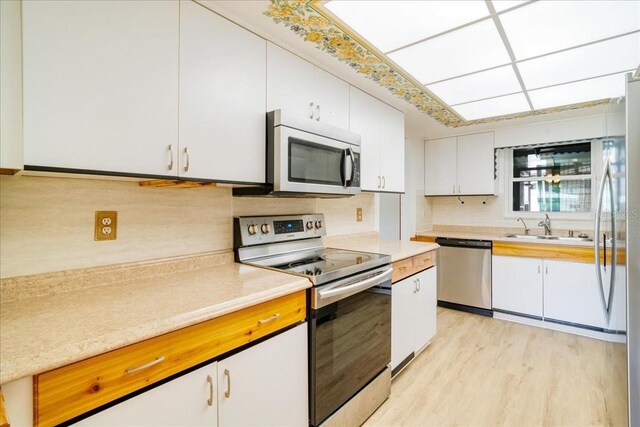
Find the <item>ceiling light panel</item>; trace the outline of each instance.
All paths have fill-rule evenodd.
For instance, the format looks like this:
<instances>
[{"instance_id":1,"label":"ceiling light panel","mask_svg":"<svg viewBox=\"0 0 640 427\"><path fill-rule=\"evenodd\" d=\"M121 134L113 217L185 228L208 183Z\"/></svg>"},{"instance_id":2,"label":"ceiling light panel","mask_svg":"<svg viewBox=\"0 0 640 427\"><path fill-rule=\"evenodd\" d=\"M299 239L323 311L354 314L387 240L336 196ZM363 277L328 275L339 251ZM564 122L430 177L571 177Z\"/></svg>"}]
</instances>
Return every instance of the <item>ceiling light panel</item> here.
<instances>
[{"instance_id":1,"label":"ceiling light panel","mask_svg":"<svg viewBox=\"0 0 640 427\"><path fill-rule=\"evenodd\" d=\"M475 24L446 34L389 54L389 57L420 82L427 83L454 77L492 67L509 63L510 59L498 32L492 20L486 20Z\"/></svg>"},{"instance_id":2,"label":"ceiling light panel","mask_svg":"<svg viewBox=\"0 0 640 427\"><path fill-rule=\"evenodd\" d=\"M530 111L529 105L523 93L520 93L511 95L458 105L451 107L467 120L472 120L522 112L526 111Z\"/></svg>"},{"instance_id":3,"label":"ceiling light panel","mask_svg":"<svg viewBox=\"0 0 640 427\"><path fill-rule=\"evenodd\" d=\"M546 56L531 60L518 63L518 68L527 89L532 89L574 81L634 69L640 64L640 32L630 35Z\"/></svg>"},{"instance_id":4,"label":"ceiling light panel","mask_svg":"<svg viewBox=\"0 0 640 427\"><path fill-rule=\"evenodd\" d=\"M603 1L557 1L538 1L531 4L500 15L501 21L517 60L521 60L590 42L640 29L640 2L633 0Z\"/></svg>"},{"instance_id":5,"label":"ceiling light panel","mask_svg":"<svg viewBox=\"0 0 640 427\"><path fill-rule=\"evenodd\" d=\"M596 78L573 83L565 84L543 89L529 91L528 93L535 109L540 109L571 104L598 100L606 98L621 96L625 95L625 73L619 73L614 75Z\"/></svg>"},{"instance_id":6,"label":"ceiling light panel","mask_svg":"<svg viewBox=\"0 0 640 427\"><path fill-rule=\"evenodd\" d=\"M493 0L492 3L496 12L500 12L514 7L527 2L527 0Z\"/></svg>"},{"instance_id":7,"label":"ceiling light panel","mask_svg":"<svg viewBox=\"0 0 640 427\"><path fill-rule=\"evenodd\" d=\"M327 2L323 5L341 20L381 51L386 52L451 29L489 15L485 2L474 0L468 1L356 1L340 0Z\"/></svg>"},{"instance_id":8,"label":"ceiling light panel","mask_svg":"<svg viewBox=\"0 0 640 427\"><path fill-rule=\"evenodd\" d=\"M445 102L450 105L504 95L521 91L522 89L518 81L512 66L507 64L507 66L496 68L491 70L485 71L427 86L428 89Z\"/></svg>"}]
</instances>

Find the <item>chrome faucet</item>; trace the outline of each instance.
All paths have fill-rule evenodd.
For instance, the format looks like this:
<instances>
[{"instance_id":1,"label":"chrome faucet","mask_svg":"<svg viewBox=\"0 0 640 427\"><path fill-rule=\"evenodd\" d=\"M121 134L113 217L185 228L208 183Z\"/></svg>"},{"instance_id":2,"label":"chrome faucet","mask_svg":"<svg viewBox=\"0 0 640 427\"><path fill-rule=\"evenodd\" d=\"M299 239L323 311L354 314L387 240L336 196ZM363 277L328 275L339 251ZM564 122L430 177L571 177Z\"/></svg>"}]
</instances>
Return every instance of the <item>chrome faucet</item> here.
<instances>
[{"instance_id":1,"label":"chrome faucet","mask_svg":"<svg viewBox=\"0 0 640 427\"><path fill-rule=\"evenodd\" d=\"M544 220L539 222L538 226L543 226L545 231L545 236L550 236L552 232L551 229L551 222L549 217L548 214L545 214L545 218Z\"/></svg>"},{"instance_id":2,"label":"chrome faucet","mask_svg":"<svg viewBox=\"0 0 640 427\"><path fill-rule=\"evenodd\" d=\"M524 229L524 233L525 235L529 235L529 233L530 229L526 226L526 224L523 218L521 217L520 217L516 220L523 223Z\"/></svg>"}]
</instances>

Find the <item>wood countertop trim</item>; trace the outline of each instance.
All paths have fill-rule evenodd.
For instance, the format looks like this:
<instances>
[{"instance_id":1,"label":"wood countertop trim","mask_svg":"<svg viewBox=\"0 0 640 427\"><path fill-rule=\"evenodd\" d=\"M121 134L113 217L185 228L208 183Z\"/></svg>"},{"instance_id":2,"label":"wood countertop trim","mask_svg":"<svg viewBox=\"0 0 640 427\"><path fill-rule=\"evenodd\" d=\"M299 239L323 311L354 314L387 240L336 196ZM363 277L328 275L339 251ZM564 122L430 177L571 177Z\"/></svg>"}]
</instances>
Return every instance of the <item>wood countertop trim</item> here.
<instances>
[{"instance_id":1,"label":"wood countertop trim","mask_svg":"<svg viewBox=\"0 0 640 427\"><path fill-rule=\"evenodd\" d=\"M414 236L410 238L411 241L422 242L430 243L434 243L436 242L436 238L435 237L421 236Z\"/></svg>"},{"instance_id":2,"label":"wood countertop trim","mask_svg":"<svg viewBox=\"0 0 640 427\"><path fill-rule=\"evenodd\" d=\"M493 255L535 258L539 258L587 263L595 263L595 258L594 248L590 247L564 246L558 245L546 245L537 243L503 242L494 242L492 252ZM618 249L617 256L617 264L626 264L626 251L623 249ZM610 250L607 254L607 263L611 262ZM600 253L601 257L604 257L604 252L601 248Z\"/></svg>"},{"instance_id":3,"label":"wood countertop trim","mask_svg":"<svg viewBox=\"0 0 640 427\"><path fill-rule=\"evenodd\" d=\"M4 399L1 388L0 390L0 427L9 427L10 425L6 411Z\"/></svg>"},{"instance_id":4,"label":"wood countertop trim","mask_svg":"<svg viewBox=\"0 0 640 427\"><path fill-rule=\"evenodd\" d=\"M392 263L393 268L392 283L395 283L400 281L407 277L432 267L436 265L436 250L431 250L420 254L399 260Z\"/></svg>"}]
</instances>

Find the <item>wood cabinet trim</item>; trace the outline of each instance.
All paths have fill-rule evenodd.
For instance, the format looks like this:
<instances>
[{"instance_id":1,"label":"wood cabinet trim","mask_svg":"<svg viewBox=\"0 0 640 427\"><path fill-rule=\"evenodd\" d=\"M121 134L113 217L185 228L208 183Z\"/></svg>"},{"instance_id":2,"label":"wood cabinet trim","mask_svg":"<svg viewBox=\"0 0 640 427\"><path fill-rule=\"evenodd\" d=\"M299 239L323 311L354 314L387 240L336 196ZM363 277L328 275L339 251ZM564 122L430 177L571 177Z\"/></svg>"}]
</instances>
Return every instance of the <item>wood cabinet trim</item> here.
<instances>
[{"instance_id":1,"label":"wood cabinet trim","mask_svg":"<svg viewBox=\"0 0 640 427\"><path fill-rule=\"evenodd\" d=\"M495 255L559 260L587 263L595 263L595 257L594 249L591 247L585 247L554 245L548 245L533 243L527 243L493 242L492 254ZM626 249L618 249L617 256L617 264L626 264ZM607 262L611 263L611 256L609 251L607 254ZM601 257L604 257L604 252L601 248L600 253Z\"/></svg>"},{"instance_id":2,"label":"wood cabinet trim","mask_svg":"<svg viewBox=\"0 0 640 427\"><path fill-rule=\"evenodd\" d=\"M153 338L34 376L34 426L54 426L191 367L243 346L286 327L302 321L306 318L306 292L302 290L270 301ZM162 355L164 359L146 368L131 373L131 369L158 360ZM276 313L280 313L273 321L263 322L259 321L273 317Z\"/></svg>"},{"instance_id":3,"label":"wood cabinet trim","mask_svg":"<svg viewBox=\"0 0 640 427\"><path fill-rule=\"evenodd\" d=\"M431 243L435 243L436 241L436 237L420 236L414 236L410 238L411 241L424 242Z\"/></svg>"},{"instance_id":4,"label":"wood cabinet trim","mask_svg":"<svg viewBox=\"0 0 640 427\"><path fill-rule=\"evenodd\" d=\"M420 272L436 265L436 250L432 250L427 252L411 257L396 261L392 263L393 270L392 277L392 284L400 281L407 277Z\"/></svg>"}]
</instances>

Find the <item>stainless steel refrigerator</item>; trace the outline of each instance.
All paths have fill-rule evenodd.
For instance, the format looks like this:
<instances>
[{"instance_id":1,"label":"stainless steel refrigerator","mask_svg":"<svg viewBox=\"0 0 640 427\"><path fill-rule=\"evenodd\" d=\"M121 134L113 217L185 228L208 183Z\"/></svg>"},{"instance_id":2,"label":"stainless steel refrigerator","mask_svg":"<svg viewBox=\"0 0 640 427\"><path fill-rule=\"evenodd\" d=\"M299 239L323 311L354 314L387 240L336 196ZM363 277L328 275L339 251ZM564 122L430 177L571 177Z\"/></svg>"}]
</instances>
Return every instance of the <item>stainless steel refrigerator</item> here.
<instances>
[{"instance_id":1,"label":"stainless steel refrigerator","mask_svg":"<svg viewBox=\"0 0 640 427\"><path fill-rule=\"evenodd\" d=\"M627 74L626 91L626 107L625 170L624 201L622 215L626 220L626 227L623 235L626 251L626 286L627 316L627 379L629 414L629 426L640 426L640 73L640 68L635 73L636 79L631 74Z\"/></svg>"},{"instance_id":2,"label":"stainless steel refrigerator","mask_svg":"<svg viewBox=\"0 0 640 427\"><path fill-rule=\"evenodd\" d=\"M602 141L603 160L596 201L596 212L594 232L595 268L603 315L609 332L620 334L622 344L612 344L608 351L607 368L608 375L604 379L607 399L616 406L621 405L620 399L625 399L629 413L629 426L640 426L640 143L640 79L628 74L626 78L626 129L625 136L609 136Z\"/></svg>"}]
</instances>

